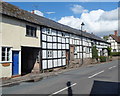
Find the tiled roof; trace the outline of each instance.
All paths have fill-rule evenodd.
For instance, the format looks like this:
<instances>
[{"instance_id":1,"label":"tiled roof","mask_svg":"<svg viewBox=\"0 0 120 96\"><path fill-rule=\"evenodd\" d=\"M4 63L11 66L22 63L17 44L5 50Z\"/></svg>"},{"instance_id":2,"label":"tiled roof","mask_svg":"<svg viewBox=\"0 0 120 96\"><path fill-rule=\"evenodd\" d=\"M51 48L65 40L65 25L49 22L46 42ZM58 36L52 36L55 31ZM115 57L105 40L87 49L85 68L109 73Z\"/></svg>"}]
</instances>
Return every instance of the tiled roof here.
<instances>
[{"instance_id":1,"label":"tiled roof","mask_svg":"<svg viewBox=\"0 0 120 96\"><path fill-rule=\"evenodd\" d=\"M27 21L33 23L40 25L45 26L58 30L64 31L70 33L76 34L77 35L81 35L81 31L70 27L59 23L54 21L41 16L39 16L35 14L33 14L27 11L21 9L13 5L6 2L2 2L2 10L0 12L1 13L4 15L10 16L15 18ZM97 36L96 35L85 32L82 32L82 35L88 38L89 38L100 41L108 43L106 41Z\"/></svg>"},{"instance_id":2,"label":"tiled roof","mask_svg":"<svg viewBox=\"0 0 120 96\"><path fill-rule=\"evenodd\" d=\"M110 35L116 42L120 43L120 36L112 35Z\"/></svg>"}]
</instances>

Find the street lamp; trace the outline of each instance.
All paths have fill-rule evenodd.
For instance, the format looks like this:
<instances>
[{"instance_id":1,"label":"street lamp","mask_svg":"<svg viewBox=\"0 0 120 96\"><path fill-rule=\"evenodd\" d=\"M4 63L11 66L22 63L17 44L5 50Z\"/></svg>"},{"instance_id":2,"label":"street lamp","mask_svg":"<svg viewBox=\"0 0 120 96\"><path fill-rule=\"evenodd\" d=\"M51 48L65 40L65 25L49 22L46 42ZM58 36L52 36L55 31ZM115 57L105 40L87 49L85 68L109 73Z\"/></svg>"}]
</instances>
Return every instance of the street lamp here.
<instances>
[{"instance_id":1,"label":"street lamp","mask_svg":"<svg viewBox=\"0 0 120 96\"><path fill-rule=\"evenodd\" d=\"M81 27L81 40L82 52L82 65L83 63L83 38L82 33L82 31L83 33L82 28L85 24L82 22Z\"/></svg>"}]
</instances>

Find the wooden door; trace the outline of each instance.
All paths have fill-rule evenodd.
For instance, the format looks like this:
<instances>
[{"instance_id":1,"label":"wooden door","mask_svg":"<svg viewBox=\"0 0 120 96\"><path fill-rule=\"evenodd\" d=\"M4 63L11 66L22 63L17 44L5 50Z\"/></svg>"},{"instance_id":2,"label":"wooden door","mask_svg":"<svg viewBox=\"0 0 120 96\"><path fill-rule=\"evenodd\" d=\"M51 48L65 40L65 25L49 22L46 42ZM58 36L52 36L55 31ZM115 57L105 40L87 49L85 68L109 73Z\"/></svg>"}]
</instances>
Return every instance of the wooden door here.
<instances>
[{"instance_id":1,"label":"wooden door","mask_svg":"<svg viewBox=\"0 0 120 96\"><path fill-rule=\"evenodd\" d=\"M66 53L66 65L69 65L69 50L67 50Z\"/></svg>"},{"instance_id":2,"label":"wooden door","mask_svg":"<svg viewBox=\"0 0 120 96\"><path fill-rule=\"evenodd\" d=\"M74 45L70 45L70 60L74 60L74 54L75 46Z\"/></svg>"}]
</instances>

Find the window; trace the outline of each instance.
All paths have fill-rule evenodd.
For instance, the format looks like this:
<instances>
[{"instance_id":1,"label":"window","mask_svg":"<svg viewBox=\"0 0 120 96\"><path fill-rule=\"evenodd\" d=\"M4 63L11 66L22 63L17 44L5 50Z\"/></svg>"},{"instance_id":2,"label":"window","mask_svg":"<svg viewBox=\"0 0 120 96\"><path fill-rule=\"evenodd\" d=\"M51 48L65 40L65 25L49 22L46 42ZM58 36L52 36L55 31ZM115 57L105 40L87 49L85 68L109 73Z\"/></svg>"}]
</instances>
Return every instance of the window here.
<instances>
[{"instance_id":1,"label":"window","mask_svg":"<svg viewBox=\"0 0 120 96\"><path fill-rule=\"evenodd\" d=\"M86 47L86 53L89 53L89 49L90 48Z\"/></svg>"},{"instance_id":2,"label":"window","mask_svg":"<svg viewBox=\"0 0 120 96\"><path fill-rule=\"evenodd\" d=\"M47 53L47 57L52 57L52 51L48 51Z\"/></svg>"},{"instance_id":3,"label":"window","mask_svg":"<svg viewBox=\"0 0 120 96\"><path fill-rule=\"evenodd\" d=\"M62 36L65 37L65 33L62 33Z\"/></svg>"},{"instance_id":4,"label":"window","mask_svg":"<svg viewBox=\"0 0 120 96\"><path fill-rule=\"evenodd\" d=\"M36 32L37 28L35 27L31 27L33 26L26 25L26 36L35 37L36 37Z\"/></svg>"},{"instance_id":5,"label":"window","mask_svg":"<svg viewBox=\"0 0 120 96\"><path fill-rule=\"evenodd\" d=\"M50 28L46 28L46 30L47 34L51 35L51 31Z\"/></svg>"},{"instance_id":6,"label":"window","mask_svg":"<svg viewBox=\"0 0 120 96\"><path fill-rule=\"evenodd\" d=\"M113 52L116 52L116 49L113 49Z\"/></svg>"},{"instance_id":7,"label":"window","mask_svg":"<svg viewBox=\"0 0 120 96\"><path fill-rule=\"evenodd\" d=\"M2 61L10 61L10 48L2 47Z\"/></svg>"},{"instance_id":8,"label":"window","mask_svg":"<svg viewBox=\"0 0 120 96\"><path fill-rule=\"evenodd\" d=\"M65 51L62 51L62 57L66 56L65 55Z\"/></svg>"},{"instance_id":9,"label":"window","mask_svg":"<svg viewBox=\"0 0 120 96\"><path fill-rule=\"evenodd\" d=\"M74 50L74 54L77 54L77 46L75 46Z\"/></svg>"}]
</instances>

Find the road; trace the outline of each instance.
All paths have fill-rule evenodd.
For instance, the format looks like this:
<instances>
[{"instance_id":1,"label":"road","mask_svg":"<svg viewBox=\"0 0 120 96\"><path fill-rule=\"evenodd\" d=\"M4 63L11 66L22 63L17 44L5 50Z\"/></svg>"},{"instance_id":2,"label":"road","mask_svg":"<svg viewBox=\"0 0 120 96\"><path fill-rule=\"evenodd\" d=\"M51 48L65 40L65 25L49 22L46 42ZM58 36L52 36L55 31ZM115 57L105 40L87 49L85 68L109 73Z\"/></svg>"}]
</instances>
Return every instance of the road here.
<instances>
[{"instance_id":1,"label":"road","mask_svg":"<svg viewBox=\"0 0 120 96\"><path fill-rule=\"evenodd\" d=\"M119 96L118 93L120 93L118 87L118 81L119 83L118 76L118 60L115 61L114 61L106 63L83 67L73 70L59 74L59 75L47 77L40 81L32 83L28 82L21 83L21 84L10 87L3 87L2 92L4 94L46 94L46 96L52 96L60 94L69 94L66 96L74 96L70 94L79 94L79 96L83 96L83 94L87 94L84 96L91 94L91 96L93 96L93 94L102 94L99 96L103 96L103 94L109 94L104 96Z\"/></svg>"}]
</instances>

